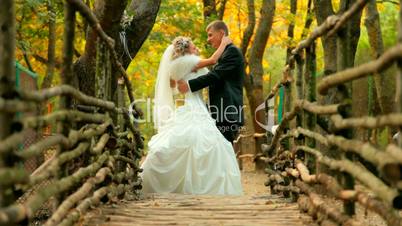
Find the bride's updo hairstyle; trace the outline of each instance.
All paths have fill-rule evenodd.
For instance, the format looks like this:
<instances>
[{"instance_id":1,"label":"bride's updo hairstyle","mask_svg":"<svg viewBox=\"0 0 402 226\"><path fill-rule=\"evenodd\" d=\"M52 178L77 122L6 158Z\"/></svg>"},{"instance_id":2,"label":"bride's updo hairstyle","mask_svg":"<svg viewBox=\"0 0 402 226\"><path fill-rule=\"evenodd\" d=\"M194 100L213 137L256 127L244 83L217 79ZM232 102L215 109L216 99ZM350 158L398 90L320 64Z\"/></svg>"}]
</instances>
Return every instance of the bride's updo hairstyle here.
<instances>
[{"instance_id":1,"label":"bride's updo hairstyle","mask_svg":"<svg viewBox=\"0 0 402 226\"><path fill-rule=\"evenodd\" d=\"M191 39L187 37L181 36L179 36L174 39L172 43L173 44L174 52L173 50L172 60L173 60L181 56L183 56L190 53L190 49Z\"/></svg>"}]
</instances>

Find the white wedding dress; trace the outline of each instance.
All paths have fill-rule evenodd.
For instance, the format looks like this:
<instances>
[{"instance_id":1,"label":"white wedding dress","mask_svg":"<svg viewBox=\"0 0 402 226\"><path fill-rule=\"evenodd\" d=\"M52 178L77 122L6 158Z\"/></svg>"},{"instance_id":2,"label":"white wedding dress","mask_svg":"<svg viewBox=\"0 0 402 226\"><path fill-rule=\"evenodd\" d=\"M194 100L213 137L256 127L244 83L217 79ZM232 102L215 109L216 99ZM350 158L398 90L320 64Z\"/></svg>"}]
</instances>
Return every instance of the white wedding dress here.
<instances>
[{"instance_id":1,"label":"white wedding dress","mask_svg":"<svg viewBox=\"0 0 402 226\"><path fill-rule=\"evenodd\" d=\"M142 165L143 193L172 193L195 194L228 195L242 195L241 175L231 143L227 141L217 128L213 119L212 119L202 98L201 91L192 93L190 92L185 95L185 101L184 105L177 108L173 112L165 122L158 127L158 133L152 137L148 144L149 150L145 160ZM167 76L172 75L175 79L182 78L187 80L205 74L208 70L202 69L195 73L191 73L191 69L196 65L199 59L196 55L187 55L176 59L169 63Z\"/></svg>"}]
</instances>

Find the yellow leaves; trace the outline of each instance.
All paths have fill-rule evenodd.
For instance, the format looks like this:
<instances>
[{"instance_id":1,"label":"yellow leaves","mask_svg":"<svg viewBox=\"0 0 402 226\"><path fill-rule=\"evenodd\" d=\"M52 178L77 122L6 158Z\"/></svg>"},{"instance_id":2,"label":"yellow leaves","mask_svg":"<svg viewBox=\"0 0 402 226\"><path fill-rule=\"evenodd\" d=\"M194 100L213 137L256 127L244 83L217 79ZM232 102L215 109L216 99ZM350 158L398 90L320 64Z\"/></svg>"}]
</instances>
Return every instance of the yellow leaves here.
<instances>
[{"instance_id":1,"label":"yellow leaves","mask_svg":"<svg viewBox=\"0 0 402 226\"><path fill-rule=\"evenodd\" d=\"M264 74L263 77L263 82L268 82L269 81L271 76L268 74Z\"/></svg>"},{"instance_id":2,"label":"yellow leaves","mask_svg":"<svg viewBox=\"0 0 402 226\"><path fill-rule=\"evenodd\" d=\"M146 80L145 82L145 86L148 87L155 85L149 80Z\"/></svg>"},{"instance_id":3,"label":"yellow leaves","mask_svg":"<svg viewBox=\"0 0 402 226\"><path fill-rule=\"evenodd\" d=\"M248 67L247 66L245 70L247 75L250 73L250 68Z\"/></svg>"},{"instance_id":4,"label":"yellow leaves","mask_svg":"<svg viewBox=\"0 0 402 226\"><path fill-rule=\"evenodd\" d=\"M263 63L262 61L263 68L267 68L269 65L269 63L267 59L265 58L263 58Z\"/></svg>"},{"instance_id":5,"label":"yellow leaves","mask_svg":"<svg viewBox=\"0 0 402 226\"><path fill-rule=\"evenodd\" d=\"M139 80L141 78L141 74L138 72L136 72L132 74L132 78L135 80Z\"/></svg>"},{"instance_id":6,"label":"yellow leaves","mask_svg":"<svg viewBox=\"0 0 402 226\"><path fill-rule=\"evenodd\" d=\"M385 10L385 8L384 4L377 4L377 8L379 12L381 12Z\"/></svg>"},{"instance_id":7,"label":"yellow leaves","mask_svg":"<svg viewBox=\"0 0 402 226\"><path fill-rule=\"evenodd\" d=\"M332 3L334 11L337 12L340 8L340 0L332 0Z\"/></svg>"},{"instance_id":8,"label":"yellow leaves","mask_svg":"<svg viewBox=\"0 0 402 226\"><path fill-rule=\"evenodd\" d=\"M270 36L268 42L268 48L272 45L277 45L285 47L292 43L299 42L299 38L302 34L306 16L308 1L298 1L297 12L295 16L290 13L290 9L289 0L285 1L277 1L274 20ZM224 20L228 25L231 32L230 36L236 45L240 45L243 33L247 27L248 19L247 0L229 0L226 6L225 11ZM287 34L288 26L293 22L295 22L295 32L294 36L296 40L289 40ZM261 4L260 0L255 2L256 24L257 28L259 21L259 15Z\"/></svg>"},{"instance_id":9,"label":"yellow leaves","mask_svg":"<svg viewBox=\"0 0 402 226\"><path fill-rule=\"evenodd\" d=\"M268 82L271 78L271 76L269 72L267 73L268 70L267 70L269 67L269 60L268 62L267 58L263 58L263 62L262 62L264 70L265 73L264 73L262 77L263 81L264 82Z\"/></svg>"}]
</instances>

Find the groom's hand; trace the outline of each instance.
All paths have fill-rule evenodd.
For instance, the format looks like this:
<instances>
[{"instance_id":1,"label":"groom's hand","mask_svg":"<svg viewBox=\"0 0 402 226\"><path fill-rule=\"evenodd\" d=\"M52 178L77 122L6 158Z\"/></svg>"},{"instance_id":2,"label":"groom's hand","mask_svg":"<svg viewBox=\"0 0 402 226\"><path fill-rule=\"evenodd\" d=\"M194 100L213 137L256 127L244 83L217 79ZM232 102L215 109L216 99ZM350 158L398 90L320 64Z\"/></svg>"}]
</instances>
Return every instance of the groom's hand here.
<instances>
[{"instance_id":1,"label":"groom's hand","mask_svg":"<svg viewBox=\"0 0 402 226\"><path fill-rule=\"evenodd\" d=\"M180 92L180 93L184 94L188 92L189 90L189 88L187 82L183 80L179 80L177 83L178 87L178 89Z\"/></svg>"},{"instance_id":2,"label":"groom's hand","mask_svg":"<svg viewBox=\"0 0 402 226\"><path fill-rule=\"evenodd\" d=\"M175 88L176 86L176 81L172 79L170 79L170 86L171 88Z\"/></svg>"}]
</instances>

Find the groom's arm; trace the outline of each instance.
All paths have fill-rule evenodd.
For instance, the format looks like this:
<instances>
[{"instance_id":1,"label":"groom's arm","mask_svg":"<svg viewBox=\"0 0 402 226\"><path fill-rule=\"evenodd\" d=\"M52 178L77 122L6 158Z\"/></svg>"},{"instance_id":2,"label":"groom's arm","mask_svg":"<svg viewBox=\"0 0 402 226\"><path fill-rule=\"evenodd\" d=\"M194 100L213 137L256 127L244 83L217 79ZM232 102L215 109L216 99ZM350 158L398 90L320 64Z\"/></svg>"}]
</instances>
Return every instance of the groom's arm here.
<instances>
[{"instance_id":1,"label":"groom's arm","mask_svg":"<svg viewBox=\"0 0 402 226\"><path fill-rule=\"evenodd\" d=\"M236 48L228 48L218 65L205 75L199 77L188 81L189 89L190 87L191 92L194 92L209 86L223 80L227 77L232 75L234 70L237 68L239 63L242 63L239 53Z\"/></svg>"}]
</instances>

